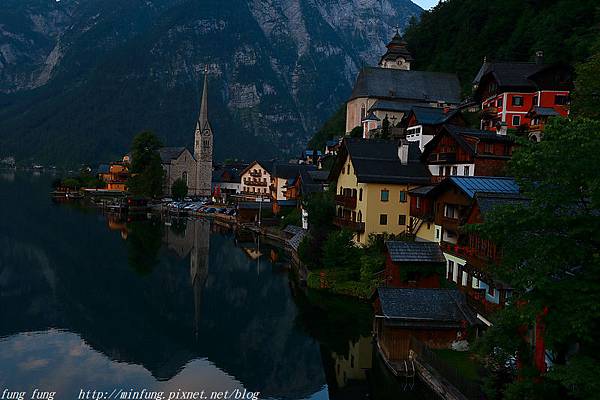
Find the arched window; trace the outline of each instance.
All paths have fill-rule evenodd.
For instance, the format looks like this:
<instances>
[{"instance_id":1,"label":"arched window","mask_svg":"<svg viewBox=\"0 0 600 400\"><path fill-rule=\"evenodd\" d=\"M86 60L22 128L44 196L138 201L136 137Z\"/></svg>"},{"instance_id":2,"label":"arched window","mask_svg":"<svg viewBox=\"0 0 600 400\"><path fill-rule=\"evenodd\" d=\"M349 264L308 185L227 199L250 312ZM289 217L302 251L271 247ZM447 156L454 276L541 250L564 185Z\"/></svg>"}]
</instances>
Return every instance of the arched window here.
<instances>
[{"instance_id":1,"label":"arched window","mask_svg":"<svg viewBox=\"0 0 600 400\"><path fill-rule=\"evenodd\" d=\"M362 201L363 194L363 190L361 187L359 190L359 201Z\"/></svg>"},{"instance_id":2,"label":"arched window","mask_svg":"<svg viewBox=\"0 0 600 400\"><path fill-rule=\"evenodd\" d=\"M366 107L363 103L363 105L361 105L361 122L366 116Z\"/></svg>"},{"instance_id":3,"label":"arched window","mask_svg":"<svg viewBox=\"0 0 600 400\"><path fill-rule=\"evenodd\" d=\"M358 212L358 222L362 222L362 212L360 209Z\"/></svg>"}]
</instances>

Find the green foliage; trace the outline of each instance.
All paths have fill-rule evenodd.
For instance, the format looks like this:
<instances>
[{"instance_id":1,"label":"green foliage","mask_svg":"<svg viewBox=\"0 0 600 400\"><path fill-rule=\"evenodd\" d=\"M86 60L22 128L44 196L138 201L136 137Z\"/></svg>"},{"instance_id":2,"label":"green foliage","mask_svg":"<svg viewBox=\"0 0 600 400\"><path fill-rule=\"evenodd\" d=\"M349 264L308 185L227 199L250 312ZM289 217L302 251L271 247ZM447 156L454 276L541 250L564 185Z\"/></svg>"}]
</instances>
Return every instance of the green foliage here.
<instances>
[{"instance_id":1,"label":"green foliage","mask_svg":"<svg viewBox=\"0 0 600 400\"><path fill-rule=\"evenodd\" d=\"M301 210L297 208L293 208L293 209L286 213L281 220L280 225L281 228L285 228L289 225L302 226L302 219Z\"/></svg>"},{"instance_id":2,"label":"green foliage","mask_svg":"<svg viewBox=\"0 0 600 400\"><path fill-rule=\"evenodd\" d=\"M187 196L188 192L188 188L187 184L182 178L178 178L178 179L174 181L171 188L171 192L174 199L178 200L182 200L183 199Z\"/></svg>"},{"instance_id":3,"label":"green foliage","mask_svg":"<svg viewBox=\"0 0 600 400\"><path fill-rule=\"evenodd\" d=\"M346 112L346 106L344 103L325 123L312 137L308 144L308 149L319 150L324 149L327 141L332 139L335 137L340 137L345 134Z\"/></svg>"},{"instance_id":4,"label":"green foliage","mask_svg":"<svg viewBox=\"0 0 600 400\"><path fill-rule=\"evenodd\" d=\"M580 117L584 117L600 119L600 53L597 53L584 63L579 64L576 68L576 75L575 90L572 97L573 97L571 108L573 114Z\"/></svg>"},{"instance_id":5,"label":"green foliage","mask_svg":"<svg viewBox=\"0 0 600 400\"><path fill-rule=\"evenodd\" d=\"M129 191L137 196L156 197L162 195L162 188L164 177L164 172L158 151L162 146L160 141L153 132L145 131L138 134L134 139L132 145L132 156L131 175L128 182Z\"/></svg>"},{"instance_id":6,"label":"green foliage","mask_svg":"<svg viewBox=\"0 0 600 400\"><path fill-rule=\"evenodd\" d=\"M359 247L357 247L353 240L353 232L345 230L331 232L323 246L323 256L322 265L327 269L336 269L343 268L358 272L360 268L360 255L361 251Z\"/></svg>"},{"instance_id":7,"label":"green foliage","mask_svg":"<svg viewBox=\"0 0 600 400\"><path fill-rule=\"evenodd\" d=\"M362 138L363 136L363 128L362 126L358 126L354 128L353 128L348 135L349 137L354 138Z\"/></svg>"},{"instance_id":8,"label":"green foliage","mask_svg":"<svg viewBox=\"0 0 600 400\"><path fill-rule=\"evenodd\" d=\"M548 377L562 380L563 384L571 381L577 364L567 362L567 350L574 344L578 344L579 356L588 356L598 363L597 329L600 323L600 184L598 172L600 165L600 122L586 119L567 120L555 119L546 127L543 141L538 144L523 143L513 157L509 168L519 182L524 195L530 199L528 203L498 208L488 215L484 224L470 228L491 239L503 249L502 263L495 269L499 277L516 290L516 295L507 309L499 313L494 325L484 337L483 354L503 352L497 362L500 366L503 358L518 351L524 365L531 364L532 354L519 331L519 327L532 326L547 308L545 342L557 357L554 361L560 375ZM563 385L563 389L574 395L588 391L584 386Z\"/></svg>"},{"instance_id":9,"label":"green foliage","mask_svg":"<svg viewBox=\"0 0 600 400\"><path fill-rule=\"evenodd\" d=\"M590 54L598 36L598 25L600 21L596 0L552 0L534 1L512 0L449 0L439 3L434 9L423 13L419 22L414 19L405 32L405 38L415 59L413 69L452 72L457 73L467 95L471 92L471 83L482 63L485 56L490 60L531 60L538 49L544 51L545 60L549 62L563 61L569 63L585 60Z\"/></svg>"}]
</instances>

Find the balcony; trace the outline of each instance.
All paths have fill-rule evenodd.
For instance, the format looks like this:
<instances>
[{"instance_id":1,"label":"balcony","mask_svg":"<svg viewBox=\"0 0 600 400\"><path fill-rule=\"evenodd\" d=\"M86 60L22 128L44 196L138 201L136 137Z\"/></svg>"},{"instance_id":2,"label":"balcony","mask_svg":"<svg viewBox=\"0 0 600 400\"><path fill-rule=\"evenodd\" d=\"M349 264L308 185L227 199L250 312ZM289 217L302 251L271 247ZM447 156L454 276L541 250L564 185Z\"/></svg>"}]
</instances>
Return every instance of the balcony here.
<instances>
[{"instance_id":1,"label":"balcony","mask_svg":"<svg viewBox=\"0 0 600 400\"><path fill-rule=\"evenodd\" d=\"M335 201L337 205L343 206L343 207L352 209L356 208L357 200L357 198L352 196L340 195L336 195L335 197Z\"/></svg>"},{"instance_id":2,"label":"balcony","mask_svg":"<svg viewBox=\"0 0 600 400\"><path fill-rule=\"evenodd\" d=\"M259 171L257 170L253 170L251 171L250 172L250 176L255 177L261 177L262 175L263 174Z\"/></svg>"},{"instance_id":3,"label":"balcony","mask_svg":"<svg viewBox=\"0 0 600 400\"><path fill-rule=\"evenodd\" d=\"M429 155L428 160L429 163L456 163L456 153L454 152L448 152L444 153L433 153Z\"/></svg>"},{"instance_id":4,"label":"balcony","mask_svg":"<svg viewBox=\"0 0 600 400\"><path fill-rule=\"evenodd\" d=\"M490 107L485 107L482 111L483 115L488 116L494 117L497 116L498 112L498 107L492 106L488 106Z\"/></svg>"},{"instance_id":5,"label":"balcony","mask_svg":"<svg viewBox=\"0 0 600 400\"><path fill-rule=\"evenodd\" d=\"M250 180L246 180L245 182L244 180L244 185L252 186L256 186L265 187L268 185L267 182Z\"/></svg>"},{"instance_id":6,"label":"balcony","mask_svg":"<svg viewBox=\"0 0 600 400\"><path fill-rule=\"evenodd\" d=\"M542 124L537 124L533 125L530 125L528 128L529 131L532 132L539 132L543 131L544 127L544 125Z\"/></svg>"},{"instance_id":7,"label":"balcony","mask_svg":"<svg viewBox=\"0 0 600 400\"><path fill-rule=\"evenodd\" d=\"M339 217L335 217L333 222L335 226L336 226L343 229L348 229L352 231L361 233L365 231L365 226L364 222L357 222L347 219Z\"/></svg>"}]
</instances>

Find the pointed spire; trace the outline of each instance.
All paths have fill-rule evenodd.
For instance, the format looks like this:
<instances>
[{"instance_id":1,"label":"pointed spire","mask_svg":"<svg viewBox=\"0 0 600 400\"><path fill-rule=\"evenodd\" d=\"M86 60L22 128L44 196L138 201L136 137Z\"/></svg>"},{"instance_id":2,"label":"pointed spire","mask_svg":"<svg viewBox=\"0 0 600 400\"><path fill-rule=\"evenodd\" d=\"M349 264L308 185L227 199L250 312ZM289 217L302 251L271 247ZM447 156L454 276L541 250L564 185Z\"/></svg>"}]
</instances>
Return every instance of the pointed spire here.
<instances>
[{"instance_id":1,"label":"pointed spire","mask_svg":"<svg viewBox=\"0 0 600 400\"><path fill-rule=\"evenodd\" d=\"M208 91L207 87L208 81L207 82L208 70L208 66L205 66L205 71L203 89L200 113L198 122L200 129L205 129L208 122L208 100L207 102L208 95Z\"/></svg>"}]
</instances>

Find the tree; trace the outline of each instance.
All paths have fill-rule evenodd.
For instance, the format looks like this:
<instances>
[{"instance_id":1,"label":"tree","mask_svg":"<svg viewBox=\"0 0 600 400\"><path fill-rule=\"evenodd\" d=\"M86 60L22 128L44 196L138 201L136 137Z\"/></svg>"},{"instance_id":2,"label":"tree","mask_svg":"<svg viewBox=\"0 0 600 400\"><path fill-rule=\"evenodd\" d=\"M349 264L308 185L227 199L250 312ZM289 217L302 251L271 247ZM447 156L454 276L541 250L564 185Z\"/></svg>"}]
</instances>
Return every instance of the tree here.
<instances>
[{"instance_id":1,"label":"tree","mask_svg":"<svg viewBox=\"0 0 600 400\"><path fill-rule=\"evenodd\" d=\"M180 200L184 199L187 196L188 192L188 187L186 181L181 178L179 178L173 182L171 189L171 192L174 199Z\"/></svg>"},{"instance_id":2,"label":"tree","mask_svg":"<svg viewBox=\"0 0 600 400\"><path fill-rule=\"evenodd\" d=\"M498 244L503 251L501 264L495 268L499 278L514 288L515 293L506 309L500 312L480 344L483 355L499 355L495 365L503 365L510 356L517 355L522 365L520 373L522 378L502 387L505 398L528 398L532 385L538 388L539 398L548 385L560 385L560 393L566 393L577 398L593 398L599 390L597 379L588 380L588 376L600 376L600 346L596 339L600 320L600 213L600 122L586 119L567 120L558 118L547 125L543 141L534 144L523 142L510 163L510 170L517 180L528 202L494 209L481 226L469 227ZM532 369L533 355L525 331L537 323L545 325L544 341L548 349L552 351L554 367L543 380L537 379Z\"/></svg>"},{"instance_id":3,"label":"tree","mask_svg":"<svg viewBox=\"0 0 600 400\"><path fill-rule=\"evenodd\" d=\"M354 243L353 239L354 233L348 230L332 231L323 245L323 256L322 263L324 268L329 269L344 269L354 271L357 275L360 273L361 255L361 249Z\"/></svg>"},{"instance_id":4,"label":"tree","mask_svg":"<svg viewBox=\"0 0 600 400\"><path fill-rule=\"evenodd\" d=\"M145 131L138 134L134 139L132 145L132 154L131 175L128 183L129 191L136 195L148 197L157 197L162 195L162 189L164 177L164 171L162 167L161 159L158 151L162 146L161 142L153 132Z\"/></svg>"},{"instance_id":5,"label":"tree","mask_svg":"<svg viewBox=\"0 0 600 400\"><path fill-rule=\"evenodd\" d=\"M363 127L361 126L357 126L350 131L349 136L352 138L362 138L363 136Z\"/></svg>"},{"instance_id":6,"label":"tree","mask_svg":"<svg viewBox=\"0 0 600 400\"><path fill-rule=\"evenodd\" d=\"M334 229L333 220L335 216L335 211L334 192L335 188L332 184L329 190L324 192L311 194L305 204L308 213L309 233L303 242L303 246L299 250L300 259L309 267L314 267L317 263L321 261L323 254L323 244L329 234Z\"/></svg>"},{"instance_id":7,"label":"tree","mask_svg":"<svg viewBox=\"0 0 600 400\"><path fill-rule=\"evenodd\" d=\"M572 112L579 117L586 117L600 119L600 53L597 53L587 61L576 66L576 76L575 89L573 93Z\"/></svg>"}]
</instances>

